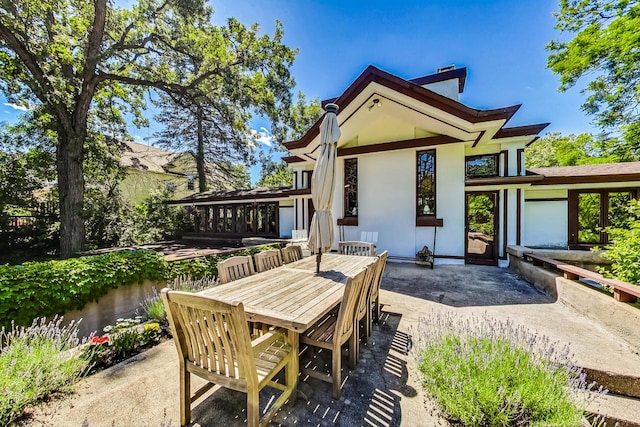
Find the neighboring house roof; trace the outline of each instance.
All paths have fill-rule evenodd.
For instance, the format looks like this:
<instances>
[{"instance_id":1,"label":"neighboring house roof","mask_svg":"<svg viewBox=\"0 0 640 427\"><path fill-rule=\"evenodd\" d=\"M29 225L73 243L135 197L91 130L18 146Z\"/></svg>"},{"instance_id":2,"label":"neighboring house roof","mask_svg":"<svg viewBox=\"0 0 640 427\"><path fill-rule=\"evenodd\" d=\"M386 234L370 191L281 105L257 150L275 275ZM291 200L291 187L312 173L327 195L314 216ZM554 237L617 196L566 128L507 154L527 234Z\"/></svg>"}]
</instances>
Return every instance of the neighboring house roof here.
<instances>
[{"instance_id":1,"label":"neighboring house roof","mask_svg":"<svg viewBox=\"0 0 640 427\"><path fill-rule=\"evenodd\" d=\"M142 144L131 141L121 141L121 145L122 149L120 162L122 167L129 167L140 170L145 170L163 173L167 173L172 161L184 154L182 153L176 153L155 147Z\"/></svg>"},{"instance_id":2,"label":"neighboring house roof","mask_svg":"<svg viewBox=\"0 0 640 427\"><path fill-rule=\"evenodd\" d=\"M614 182L627 181L640 181L640 162L625 162L621 163L614 163L572 166L549 167L539 168L529 168L527 171L545 177L540 181L535 183L535 185L563 184L580 183Z\"/></svg>"},{"instance_id":3,"label":"neighboring house roof","mask_svg":"<svg viewBox=\"0 0 640 427\"><path fill-rule=\"evenodd\" d=\"M457 78L463 87L466 76L466 68L458 69L465 71L451 70L411 80L406 80L379 69L374 66L370 65L364 71L339 97L329 100L337 104L343 112L351 102L373 82L427 105L452 115L467 122L472 126L479 123L499 120L508 121L522 105L516 105L495 109L481 110L472 108L452 99L421 86L421 84L427 84ZM549 124L544 124L513 127L500 129L494 138L504 138L514 136L535 135ZM298 140L284 143L285 147L290 150L305 148L319 135L320 124L323 117L320 117L304 136ZM485 131L481 132L476 143L483 137Z\"/></svg>"},{"instance_id":4,"label":"neighboring house roof","mask_svg":"<svg viewBox=\"0 0 640 427\"><path fill-rule=\"evenodd\" d=\"M246 189L226 191L213 191L193 194L178 200L169 201L168 204L185 204L220 201L235 200L253 200L268 199L285 198L291 195L302 194L306 194L310 193L310 189L293 190L289 187L270 188L268 187L259 187L252 189Z\"/></svg>"}]
</instances>

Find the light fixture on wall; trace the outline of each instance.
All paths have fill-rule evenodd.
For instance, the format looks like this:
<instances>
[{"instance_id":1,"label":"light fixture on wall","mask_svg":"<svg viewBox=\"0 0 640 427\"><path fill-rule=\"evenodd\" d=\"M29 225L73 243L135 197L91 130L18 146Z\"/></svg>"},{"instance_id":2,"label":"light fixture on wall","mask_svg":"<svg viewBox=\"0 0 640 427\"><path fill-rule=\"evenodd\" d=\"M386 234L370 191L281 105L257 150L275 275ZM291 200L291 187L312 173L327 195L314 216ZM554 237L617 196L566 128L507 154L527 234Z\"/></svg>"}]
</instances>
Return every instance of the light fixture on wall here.
<instances>
[{"instance_id":1,"label":"light fixture on wall","mask_svg":"<svg viewBox=\"0 0 640 427\"><path fill-rule=\"evenodd\" d=\"M368 106L368 110L370 111L375 107L376 107L380 108L382 105L382 103L380 99L378 98L376 98L372 100L372 104Z\"/></svg>"}]
</instances>

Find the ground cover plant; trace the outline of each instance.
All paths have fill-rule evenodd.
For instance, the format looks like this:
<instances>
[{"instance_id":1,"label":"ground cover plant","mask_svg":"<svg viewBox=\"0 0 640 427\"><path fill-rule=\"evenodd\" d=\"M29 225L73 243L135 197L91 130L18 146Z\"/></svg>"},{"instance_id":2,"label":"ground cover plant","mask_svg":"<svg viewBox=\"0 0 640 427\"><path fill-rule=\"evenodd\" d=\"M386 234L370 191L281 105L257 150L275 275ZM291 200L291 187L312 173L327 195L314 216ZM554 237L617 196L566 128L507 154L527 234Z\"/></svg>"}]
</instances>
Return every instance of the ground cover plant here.
<instances>
[{"instance_id":1,"label":"ground cover plant","mask_svg":"<svg viewBox=\"0 0 640 427\"><path fill-rule=\"evenodd\" d=\"M43 319L36 319L30 327L17 327L10 330L3 329L0 333L0 391L0 425L9 425L21 416L27 407L56 393L70 391L77 380L85 370L87 363L75 349L79 343L77 336L78 324L73 322L67 326L61 326L62 318L55 318L48 323Z\"/></svg>"},{"instance_id":2,"label":"ground cover plant","mask_svg":"<svg viewBox=\"0 0 640 427\"><path fill-rule=\"evenodd\" d=\"M437 401L442 410L451 421L466 426L582 426L591 386L586 383L584 374L572 362L568 347L564 347L511 322L484 317L464 318L449 314L433 314L422 320L412 333L415 342L414 349L423 386Z\"/></svg>"}]
</instances>

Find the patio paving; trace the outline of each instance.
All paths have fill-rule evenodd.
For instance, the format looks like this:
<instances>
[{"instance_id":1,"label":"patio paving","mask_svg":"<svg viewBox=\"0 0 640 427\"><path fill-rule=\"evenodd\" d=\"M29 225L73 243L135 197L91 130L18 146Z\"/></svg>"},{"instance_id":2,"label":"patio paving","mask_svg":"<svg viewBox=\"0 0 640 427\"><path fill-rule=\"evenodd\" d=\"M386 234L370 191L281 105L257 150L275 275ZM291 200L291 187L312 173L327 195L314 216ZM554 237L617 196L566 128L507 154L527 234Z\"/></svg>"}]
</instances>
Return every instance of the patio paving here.
<instances>
[{"instance_id":1,"label":"patio paving","mask_svg":"<svg viewBox=\"0 0 640 427\"><path fill-rule=\"evenodd\" d=\"M508 270L491 267L465 266L438 266L433 270L421 268L411 264L388 263L382 285L381 301L384 305L384 315L380 325L375 325L369 344L362 347L361 363L348 375L341 400L332 400L330 384L307 378L299 387L301 392L295 405L285 405L273 421L272 425L295 426L448 426L433 404L425 395L416 376L412 356L406 354L410 341L409 334L420 318L434 312L452 311L464 316L485 314L502 319L508 318L570 346L578 363L588 367L617 366L624 372L640 373L640 348L634 348L621 338L535 288ZM26 424L36 426L163 426L179 424L178 399L178 364L173 341L168 341L119 365L85 379L79 385L75 395L38 407ZM224 389L218 389L208 394L193 407L192 418L195 426L244 426L245 395ZM640 411L633 405L622 408L629 420L640 420ZM261 402L267 402L270 396L268 390L261 395Z\"/></svg>"}]
</instances>

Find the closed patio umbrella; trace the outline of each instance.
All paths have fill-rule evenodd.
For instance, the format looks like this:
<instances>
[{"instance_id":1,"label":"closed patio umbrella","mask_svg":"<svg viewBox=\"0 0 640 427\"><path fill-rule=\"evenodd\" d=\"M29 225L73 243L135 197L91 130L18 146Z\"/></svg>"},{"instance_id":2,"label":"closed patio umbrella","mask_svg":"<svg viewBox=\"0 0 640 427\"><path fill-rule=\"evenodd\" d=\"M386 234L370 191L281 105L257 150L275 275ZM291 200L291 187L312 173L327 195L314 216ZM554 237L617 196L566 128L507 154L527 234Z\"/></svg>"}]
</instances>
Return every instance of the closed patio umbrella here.
<instances>
[{"instance_id":1,"label":"closed patio umbrella","mask_svg":"<svg viewBox=\"0 0 640 427\"><path fill-rule=\"evenodd\" d=\"M308 245L310 249L316 253L317 272L321 271L320 266L322 251L330 250L334 242L333 218L331 213L334 189L335 173L336 145L341 133L338 124L336 114L339 106L332 104L327 104L325 108L326 113L320 127L320 147L319 156L316 161L311 182L311 193L315 211L311 224Z\"/></svg>"}]
</instances>

